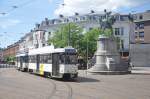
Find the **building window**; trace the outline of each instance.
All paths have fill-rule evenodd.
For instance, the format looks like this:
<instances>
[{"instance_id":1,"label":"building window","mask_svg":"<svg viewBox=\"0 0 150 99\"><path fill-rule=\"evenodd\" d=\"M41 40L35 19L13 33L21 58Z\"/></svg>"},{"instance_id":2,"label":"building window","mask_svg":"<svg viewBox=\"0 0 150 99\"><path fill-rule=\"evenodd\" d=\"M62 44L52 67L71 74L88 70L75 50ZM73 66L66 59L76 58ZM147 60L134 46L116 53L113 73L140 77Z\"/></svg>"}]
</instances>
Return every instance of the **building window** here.
<instances>
[{"instance_id":1,"label":"building window","mask_svg":"<svg viewBox=\"0 0 150 99\"><path fill-rule=\"evenodd\" d=\"M120 43L120 47L123 51L124 47L124 41L122 40L120 41L121 45Z\"/></svg>"},{"instance_id":2,"label":"building window","mask_svg":"<svg viewBox=\"0 0 150 99\"><path fill-rule=\"evenodd\" d=\"M123 27L119 28L121 29L121 35L124 35L124 28Z\"/></svg>"},{"instance_id":3,"label":"building window","mask_svg":"<svg viewBox=\"0 0 150 99\"><path fill-rule=\"evenodd\" d=\"M90 27L89 30L92 30L94 28Z\"/></svg>"},{"instance_id":4,"label":"building window","mask_svg":"<svg viewBox=\"0 0 150 99\"><path fill-rule=\"evenodd\" d=\"M135 30L139 29L138 28L138 24L135 24Z\"/></svg>"},{"instance_id":5,"label":"building window","mask_svg":"<svg viewBox=\"0 0 150 99\"><path fill-rule=\"evenodd\" d=\"M139 38L138 37L138 32L135 32L135 39Z\"/></svg>"},{"instance_id":6,"label":"building window","mask_svg":"<svg viewBox=\"0 0 150 99\"><path fill-rule=\"evenodd\" d=\"M138 37L138 32L135 32L135 39L139 38Z\"/></svg>"},{"instance_id":7,"label":"building window","mask_svg":"<svg viewBox=\"0 0 150 99\"><path fill-rule=\"evenodd\" d=\"M85 17L80 18L84 21L85 19Z\"/></svg>"},{"instance_id":8,"label":"building window","mask_svg":"<svg viewBox=\"0 0 150 99\"><path fill-rule=\"evenodd\" d=\"M120 35L120 29L119 28L115 28L115 35Z\"/></svg>"},{"instance_id":9,"label":"building window","mask_svg":"<svg viewBox=\"0 0 150 99\"><path fill-rule=\"evenodd\" d=\"M43 48L45 45L46 44L42 44Z\"/></svg>"},{"instance_id":10,"label":"building window","mask_svg":"<svg viewBox=\"0 0 150 99\"><path fill-rule=\"evenodd\" d=\"M51 32L48 32L48 35L51 35Z\"/></svg>"},{"instance_id":11,"label":"building window","mask_svg":"<svg viewBox=\"0 0 150 99\"><path fill-rule=\"evenodd\" d=\"M93 20L96 20L98 18L95 16L93 16Z\"/></svg>"},{"instance_id":12,"label":"building window","mask_svg":"<svg viewBox=\"0 0 150 99\"><path fill-rule=\"evenodd\" d=\"M75 17L74 22L77 22L78 20L78 18L76 18Z\"/></svg>"},{"instance_id":13,"label":"building window","mask_svg":"<svg viewBox=\"0 0 150 99\"><path fill-rule=\"evenodd\" d=\"M140 14L139 19L143 19L143 16L141 15Z\"/></svg>"},{"instance_id":14,"label":"building window","mask_svg":"<svg viewBox=\"0 0 150 99\"><path fill-rule=\"evenodd\" d=\"M133 15L133 19L136 20L137 20L137 15Z\"/></svg>"},{"instance_id":15,"label":"building window","mask_svg":"<svg viewBox=\"0 0 150 99\"><path fill-rule=\"evenodd\" d=\"M144 38L144 31L140 32L139 33L139 38Z\"/></svg>"},{"instance_id":16,"label":"building window","mask_svg":"<svg viewBox=\"0 0 150 99\"><path fill-rule=\"evenodd\" d=\"M137 37L139 36L135 35L135 39L139 38Z\"/></svg>"},{"instance_id":17,"label":"building window","mask_svg":"<svg viewBox=\"0 0 150 99\"><path fill-rule=\"evenodd\" d=\"M120 21L127 21L128 20L128 16L123 15L121 16L120 17Z\"/></svg>"},{"instance_id":18,"label":"building window","mask_svg":"<svg viewBox=\"0 0 150 99\"><path fill-rule=\"evenodd\" d=\"M140 23L139 25L139 29L144 29L144 23Z\"/></svg>"},{"instance_id":19,"label":"building window","mask_svg":"<svg viewBox=\"0 0 150 99\"><path fill-rule=\"evenodd\" d=\"M116 15L115 18L116 21L120 21L120 16L118 15Z\"/></svg>"}]
</instances>

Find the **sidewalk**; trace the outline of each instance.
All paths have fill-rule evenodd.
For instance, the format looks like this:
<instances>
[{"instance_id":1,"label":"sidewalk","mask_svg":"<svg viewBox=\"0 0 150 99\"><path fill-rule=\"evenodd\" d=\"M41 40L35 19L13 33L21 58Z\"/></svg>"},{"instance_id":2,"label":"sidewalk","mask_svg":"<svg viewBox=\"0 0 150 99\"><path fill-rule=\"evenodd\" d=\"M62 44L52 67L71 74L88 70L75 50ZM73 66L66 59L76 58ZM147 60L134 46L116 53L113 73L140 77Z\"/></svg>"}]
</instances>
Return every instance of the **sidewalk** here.
<instances>
[{"instance_id":1,"label":"sidewalk","mask_svg":"<svg viewBox=\"0 0 150 99\"><path fill-rule=\"evenodd\" d=\"M150 76L150 67L132 67L131 73L134 74L149 74Z\"/></svg>"}]
</instances>

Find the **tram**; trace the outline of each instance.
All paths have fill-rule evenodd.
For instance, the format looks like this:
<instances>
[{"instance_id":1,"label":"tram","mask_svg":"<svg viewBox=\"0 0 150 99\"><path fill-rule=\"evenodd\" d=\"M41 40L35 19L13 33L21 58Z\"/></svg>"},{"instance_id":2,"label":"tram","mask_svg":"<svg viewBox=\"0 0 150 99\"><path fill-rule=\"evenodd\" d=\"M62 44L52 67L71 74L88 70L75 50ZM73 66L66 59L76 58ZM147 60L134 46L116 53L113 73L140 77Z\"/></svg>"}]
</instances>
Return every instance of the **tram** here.
<instances>
[{"instance_id":1,"label":"tram","mask_svg":"<svg viewBox=\"0 0 150 99\"><path fill-rule=\"evenodd\" d=\"M15 64L17 65L17 69L23 71L27 71L28 69L28 57L27 53L17 53L16 58L16 63Z\"/></svg>"},{"instance_id":2,"label":"tram","mask_svg":"<svg viewBox=\"0 0 150 99\"><path fill-rule=\"evenodd\" d=\"M44 47L35 49L29 50L28 54L23 56L19 56L18 59L17 63L19 68L22 69L24 69L25 66L22 64L27 64L27 71L31 73L34 73L42 75L48 77L65 78L77 78L78 76L78 66L76 65L77 63L77 53L76 49L72 48L73 47L61 48L56 48L56 49L52 46L48 46Z\"/></svg>"}]
</instances>

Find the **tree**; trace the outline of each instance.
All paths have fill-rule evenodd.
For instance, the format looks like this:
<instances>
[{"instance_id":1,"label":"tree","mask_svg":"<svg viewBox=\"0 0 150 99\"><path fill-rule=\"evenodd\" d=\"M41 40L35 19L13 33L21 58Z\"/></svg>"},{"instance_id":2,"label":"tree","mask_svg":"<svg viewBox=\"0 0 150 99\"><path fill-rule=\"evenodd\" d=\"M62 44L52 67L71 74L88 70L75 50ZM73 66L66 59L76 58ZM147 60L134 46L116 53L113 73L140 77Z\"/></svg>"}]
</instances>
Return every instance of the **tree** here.
<instances>
[{"instance_id":1,"label":"tree","mask_svg":"<svg viewBox=\"0 0 150 99\"><path fill-rule=\"evenodd\" d=\"M69 24L61 26L60 29L55 32L52 38L49 38L49 44L53 43L55 47L66 47L68 45L73 46L71 47L77 48L80 41L83 36L82 32L83 32L82 28L73 23L69 23Z\"/></svg>"},{"instance_id":2,"label":"tree","mask_svg":"<svg viewBox=\"0 0 150 99\"><path fill-rule=\"evenodd\" d=\"M94 54L97 48L97 42L99 35L104 35L110 37L112 32L111 29L106 29L104 32L103 30L98 28L95 28L91 30L84 34L84 37L82 42L84 46L81 46L84 48L82 48L80 53L83 55L86 55L86 52L82 50L86 50L88 46L88 57L93 57Z\"/></svg>"},{"instance_id":3,"label":"tree","mask_svg":"<svg viewBox=\"0 0 150 99\"><path fill-rule=\"evenodd\" d=\"M5 62L7 63L11 63L15 62L15 58L16 60L15 56L8 56L4 58Z\"/></svg>"}]
</instances>

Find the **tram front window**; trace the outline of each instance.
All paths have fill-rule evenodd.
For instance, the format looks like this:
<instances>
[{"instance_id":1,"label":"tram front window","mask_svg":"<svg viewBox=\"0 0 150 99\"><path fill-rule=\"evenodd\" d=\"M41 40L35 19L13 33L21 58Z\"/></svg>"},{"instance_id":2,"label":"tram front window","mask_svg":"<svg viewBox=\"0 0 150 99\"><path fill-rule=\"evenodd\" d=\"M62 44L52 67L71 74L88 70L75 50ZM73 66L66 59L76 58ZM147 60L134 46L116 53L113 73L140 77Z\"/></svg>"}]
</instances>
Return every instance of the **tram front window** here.
<instances>
[{"instance_id":1,"label":"tram front window","mask_svg":"<svg viewBox=\"0 0 150 99\"><path fill-rule=\"evenodd\" d=\"M66 55L65 58L65 63L68 64L76 64L77 63L77 59L76 55Z\"/></svg>"},{"instance_id":2,"label":"tram front window","mask_svg":"<svg viewBox=\"0 0 150 99\"><path fill-rule=\"evenodd\" d=\"M68 54L64 55L61 55L61 63L70 64L76 64L77 62L77 56L74 54Z\"/></svg>"}]
</instances>

